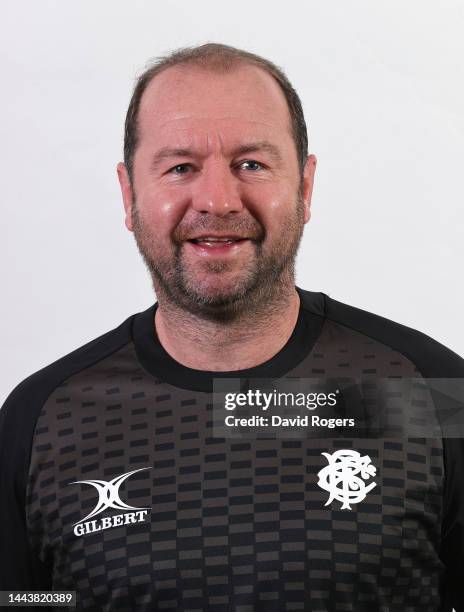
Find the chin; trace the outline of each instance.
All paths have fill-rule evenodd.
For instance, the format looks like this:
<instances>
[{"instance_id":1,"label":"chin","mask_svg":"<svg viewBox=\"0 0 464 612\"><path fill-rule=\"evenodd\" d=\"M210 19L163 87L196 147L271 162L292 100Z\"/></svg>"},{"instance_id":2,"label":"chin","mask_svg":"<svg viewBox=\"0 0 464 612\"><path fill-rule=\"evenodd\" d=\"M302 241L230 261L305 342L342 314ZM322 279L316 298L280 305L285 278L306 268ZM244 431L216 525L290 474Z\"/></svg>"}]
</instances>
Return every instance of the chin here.
<instances>
[{"instance_id":1,"label":"chin","mask_svg":"<svg viewBox=\"0 0 464 612\"><path fill-rule=\"evenodd\" d=\"M191 287L186 292L192 300L196 302L196 303L219 307L235 303L243 299L247 292L238 290L236 288L218 287L209 287L205 288L205 286L196 288Z\"/></svg>"},{"instance_id":2,"label":"chin","mask_svg":"<svg viewBox=\"0 0 464 612\"><path fill-rule=\"evenodd\" d=\"M259 277L255 270L243 270L226 273L200 275L196 278L192 275L189 282L191 289L195 292L220 299L231 299L235 300L250 293L259 285Z\"/></svg>"},{"instance_id":3,"label":"chin","mask_svg":"<svg viewBox=\"0 0 464 612\"><path fill-rule=\"evenodd\" d=\"M208 318L224 321L236 319L242 312L249 308L250 303L255 287L248 284L233 282L228 283L224 282L214 282L210 283L205 282L194 285L191 283L184 287L184 297L189 304L184 304L190 311Z\"/></svg>"}]
</instances>

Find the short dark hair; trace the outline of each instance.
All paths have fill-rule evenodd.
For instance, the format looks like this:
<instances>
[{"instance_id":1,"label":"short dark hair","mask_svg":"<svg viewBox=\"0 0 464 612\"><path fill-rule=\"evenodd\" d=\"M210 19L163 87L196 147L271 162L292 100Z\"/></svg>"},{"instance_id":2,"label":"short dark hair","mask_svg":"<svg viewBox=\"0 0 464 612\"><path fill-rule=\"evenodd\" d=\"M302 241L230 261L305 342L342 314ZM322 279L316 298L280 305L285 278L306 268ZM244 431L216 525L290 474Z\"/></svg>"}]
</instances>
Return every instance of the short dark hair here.
<instances>
[{"instance_id":1,"label":"short dark hair","mask_svg":"<svg viewBox=\"0 0 464 612\"><path fill-rule=\"evenodd\" d=\"M307 130L301 103L298 95L282 69L277 66L272 62L256 54L228 45L216 43L208 43L198 46L180 48L165 56L158 57L154 62L149 65L136 81L126 116L124 138L124 160L131 183L133 179L133 163L135 152L138 142L138 114L142 96L148 85L156 75L170 67L178 65L193 65L220 72L225 72L240 64L251 64L264 70L276 80L284 93L290 113L292 133L296 147L301 177L308 152L308 141Z\"/></svg>"}]
</instances>

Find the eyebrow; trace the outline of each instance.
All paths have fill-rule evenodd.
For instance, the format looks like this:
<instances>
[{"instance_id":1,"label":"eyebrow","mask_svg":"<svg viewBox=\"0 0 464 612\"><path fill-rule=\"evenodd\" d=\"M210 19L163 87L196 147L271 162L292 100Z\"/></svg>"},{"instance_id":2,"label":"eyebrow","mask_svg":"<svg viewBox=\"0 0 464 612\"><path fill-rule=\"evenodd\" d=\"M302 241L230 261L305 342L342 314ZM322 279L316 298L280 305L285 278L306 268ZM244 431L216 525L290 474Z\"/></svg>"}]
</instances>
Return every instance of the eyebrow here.
<instances>
[{"instance_id":1,"label":"eyebrow","mask_svg":"<svg viewBox=\"0 0 464 612\"><path fill-rule=\"evenodd\" d=\"M232 157L251 153L262 152L266 152L277 162L282 162L282 156L278 147L270 142L263 140L240 145L232 150ZM155 153L152 159L151 168L156 169L162 161L176 157L194 157L197 155L193 150L188 148L168 147L164 147Z\"/></svg>"}]
</instances>

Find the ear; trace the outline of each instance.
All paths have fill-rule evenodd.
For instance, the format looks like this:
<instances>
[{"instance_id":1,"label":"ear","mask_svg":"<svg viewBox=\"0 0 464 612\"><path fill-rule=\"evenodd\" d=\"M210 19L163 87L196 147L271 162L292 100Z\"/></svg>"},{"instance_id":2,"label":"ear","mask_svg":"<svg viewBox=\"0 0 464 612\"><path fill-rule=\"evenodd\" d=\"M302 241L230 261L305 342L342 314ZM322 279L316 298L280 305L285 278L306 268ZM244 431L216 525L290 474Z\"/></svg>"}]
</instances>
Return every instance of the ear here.
<instances>
[{"instance_id":1,"label":"ear","mask_svg":"<svg viewBox=\"0 0 464 612\"><path fill-rule=\"evenodd\" d=\"M317 161L316 156L312 154L307 157L304 168L303 179L303 190L304 208L305 212L304 217L304 223L308 222L311 216L311 212L310 208L313 189L315 169L316 169Z\"/></svg>"},{"instance_id":2,"label":"ear","mask_svg":"<svg viewBox=\"0 0 464 612\"><path fill-rule=\"evenodd\" d=\"M121 162L117 166L117 173L120 185L124 206L126 216L125 217L125 224L128 230L133 231L132 222L133 191L125 163Z\"/></svg>"}]
</instances>

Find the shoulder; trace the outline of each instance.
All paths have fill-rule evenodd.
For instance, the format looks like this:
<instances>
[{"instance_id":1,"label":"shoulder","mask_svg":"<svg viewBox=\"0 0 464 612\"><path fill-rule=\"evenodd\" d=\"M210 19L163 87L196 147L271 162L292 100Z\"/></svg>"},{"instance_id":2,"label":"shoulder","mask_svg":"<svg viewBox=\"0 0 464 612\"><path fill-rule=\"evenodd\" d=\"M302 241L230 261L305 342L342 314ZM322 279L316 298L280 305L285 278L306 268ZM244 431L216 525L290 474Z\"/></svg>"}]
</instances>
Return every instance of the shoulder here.
<instances>
[{"instance_id":1,"label":"shoulder","mask_svg":"<svg viewBox=\"0 0 464 612\"><path fill-rule=\"evenodd\" d=\"M0 498L5 501L0 506L0 525L8 521L13 516L20 526L24 521L26 491L32 444L37 421L47 399L59 385L73 375L103 359L128 343L131 339L132 315L120 325L80 347L24 379L11 392L0 410ZM17 533L22 530L18 526Z\"/></svg>"},{"instance_id":2,"label":"shoulder","mask_svg":"<svg viewBox=\"0 0 464 612\"><path fill-rule=\"evenodd\" d=\"M464 359L447 347L423 332L371 312L340 302L322 293L314 293L299 289L302 305L316 314L323 314L326 319L353 331L366 336L389 347L407 358L416 365L424 377L433 378L457 378L464 377Z\"/></svg>"},{"instance_id":3,"label":"shoulder","mask_svg":"<svg viewBox=\"0 0 464 612\"><path fill-rule=\"evenodd\" d=\"M97 362L126 344L131 338L131 325L134 314L118 326L65 355L24 379L11 391L0 410L0 435L5 436L14 429L28 428L28 424L33 425L43 404L56 387L69 377Z\"/></svg>"},{"instance_id":4,"label":"shoulder","mask_svg":"<svg viewBox=\"0 0 464 612\"><path fill-rule=\"evenodd\" d=\"M11 392L0 410L0 503L0 537L11 550L9 562L0 568L0 582L6 587L23 590L34 588L49 590L51 586L52 572L52 562L50 558L43 559L32 549L26 526L26 507L27 487L33 439L37 421L48 397L59 385L69 377L115 351L130 340L131 317L116 328L87 343L24 379Z\"/></svg>"}]
</instances>

